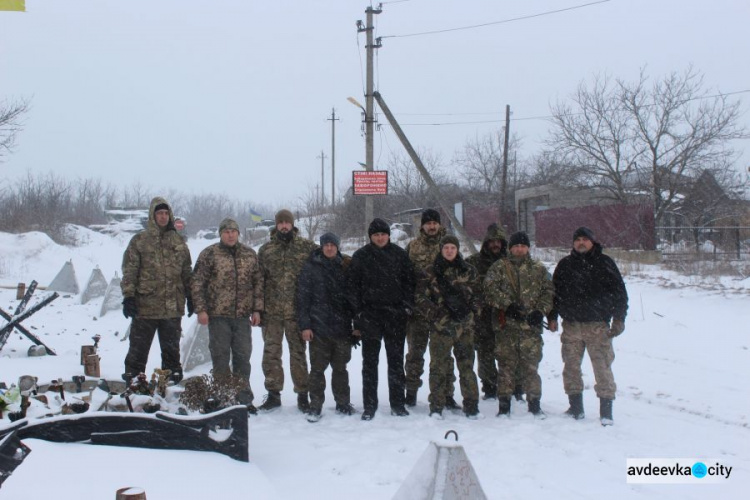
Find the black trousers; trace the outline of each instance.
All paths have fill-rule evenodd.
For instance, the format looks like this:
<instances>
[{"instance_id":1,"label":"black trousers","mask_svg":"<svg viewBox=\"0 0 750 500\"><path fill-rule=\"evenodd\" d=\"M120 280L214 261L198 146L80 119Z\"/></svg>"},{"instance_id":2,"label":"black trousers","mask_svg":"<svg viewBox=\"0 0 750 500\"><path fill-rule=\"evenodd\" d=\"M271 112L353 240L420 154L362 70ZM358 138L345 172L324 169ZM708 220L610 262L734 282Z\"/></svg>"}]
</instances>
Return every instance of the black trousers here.
<instances>
[{"instance_id":1,"label":"black trousers","mask_svg":"<svg viewBox=\"0 0 750 500\"><path fill-rule=\"evenodd\" d=\"M173 372L182 371L179 348L181 335L181 318L159 319L145 319L136 317L132 320L129 341L129 349L125 359L125 372L135 375L145 372L149 354L154 335L158 330L158 337L161 350L161 369L168 369Z\"/></svg>"},{"instance_id":2,"label":"black trousers","mask_svg":"<svg viewBox=\"0 0 750 500\"><path fill-rule=\"evenodd\" d=\"M366 320L362 327L362 347L363 365L362 369L363 387L363 400L365 410L377 410L378 404L378 368L381 346L384 342L387 356L388 370L389 402L391 407L403 407L405 403L405 384L404 355L406 332L406 314L388 314L366 312L364 315Z\"/></svg>"}]
</instances>

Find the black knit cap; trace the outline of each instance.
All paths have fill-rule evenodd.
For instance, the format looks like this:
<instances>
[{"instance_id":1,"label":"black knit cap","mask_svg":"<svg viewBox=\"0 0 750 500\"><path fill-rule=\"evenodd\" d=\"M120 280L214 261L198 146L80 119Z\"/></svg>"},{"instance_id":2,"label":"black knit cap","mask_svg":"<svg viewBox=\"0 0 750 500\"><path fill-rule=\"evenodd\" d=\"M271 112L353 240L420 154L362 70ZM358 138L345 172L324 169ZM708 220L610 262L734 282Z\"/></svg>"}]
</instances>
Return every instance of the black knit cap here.
<instances>
[{"instance_id":1,"label":"black knit cap","mask_svg":"<svg viewBox=\"0 0 750 500\"><path fill-rule=\"evenodd\" d=\"M594 234L592 230L585 226L581 226L574 232L573 237L574 242L578 237L584 237L588 239L593 242L596 242Z\"/></svg>"},{"instance_id":2,"label":"black knit cap","mask_svg":"<svg viewBox=\"0 0 750 500\"><path fill-rule=\"evenodd\" d=\"M168 204L164 203L159 203L161 204L156 205L154 209L154 213L155 213L160 210L169 210L169 208Z\"/></svg>"},{"instance_id":3,"label":"black knit cap","mask_svg":"<svg viewBox=\"0 0 750 500\"><path fill-rule=\"evenodd\" d=\"M428 222L434 221L440 224L441 222L441 217L438 211L430 208L423 211L421 219L421 226Z\"/></svg>"},{"instance_id":4,"label":"black knit cap","mask_svg":"<svg viewBox=\"0 0 750 500\"><path fill-rule=\"evenodd\" d=\"M321 247L329 243L334 244L338 248L340 248L340 238L335 234L331 232L327 232L320 237L320 245Z\"/></svg>"},{"instance_id":5,"label":"black knit cap","mask_svg":"<svg viewBox=\"0 0 750 500\"><path fill-rule=\"evenodd\" d=\"M508 244L508 248L511 248L516 245L522 245L531 246L529 238L527 234L523 231L519 231L511 235Z\"/></svg>"},{"instance_id":6,"label":"black knit cap","mask_svg":"<svg viewBox=\"0 0 750 500\"><path fill-rule=\"evenodd\" d=\"M375 218L370 224L368 230L368 236L372 236L373 234L380 233L385 233L390 235L390 227L387 222L380 218Z\"/></svg>"},{"instance_id":7,"label":"black knit cap","mask_svg":"<svg viewBox=\"0 0 750 500\"><path fill-rule=\"evenodd\" d=\"M460 243L457 237L453 235L445 235L440 241L440 248L442 249L444 245L448 244L452 244L456 246L458 250L459 248L460 250Z\"/></svg>"}]
</instances>

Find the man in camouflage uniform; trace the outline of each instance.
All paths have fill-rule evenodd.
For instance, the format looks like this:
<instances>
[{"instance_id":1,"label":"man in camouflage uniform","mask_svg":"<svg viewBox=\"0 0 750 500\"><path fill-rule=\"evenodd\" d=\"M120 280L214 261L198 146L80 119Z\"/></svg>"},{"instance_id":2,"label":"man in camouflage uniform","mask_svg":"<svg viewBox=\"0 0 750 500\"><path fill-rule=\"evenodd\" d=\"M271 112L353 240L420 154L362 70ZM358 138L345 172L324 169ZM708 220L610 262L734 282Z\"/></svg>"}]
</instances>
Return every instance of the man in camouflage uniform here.
<instances>
[{"instance_id":1,"label":"man in camouflage uniform","mask_svg":"<svg viewBox=\"0 0 750 500\"><path fill-rule=\"evenodd\" d=\"M259 249L258 253L265 286L265 309L262 322L264 346L262 365L265 378L265 387L268 392L266 400L259 408L264 411L269 411L281 406L280 394L284 384L284 372L281 359L283 350L282 343L285 334L290 353L291 375L295 392L298 396L298 408L305 413L309 411L308 388L308 368L306 356L306 345L298 328L295 311L295 300L297 281L303 266L317 245L313 242L298 235L298 230L294 225L294 216L289 210L282 209L275 216L276 227L271 232L271 239Z\"/></svg>"},{"instance_id":2,"label":"man in camouflage uniform","mask_svg":"<svg viewBox=\"0 0 750 500\"><path fill-rule=\"evenodd\" d=\"M442 420L442 412L446 405L447 398L451 396L448 385L452 378L454 361L450 354L452 349L459 371L459 376L464 412L468 418L474 419L479 418L477 377L474 371L474 347L473 342L474 318L479 309L478 290L480 286L475 268L464 261L459 251L460 246L457 238L453 236L444 236L440 242L440 252L433 265L429 266L419 281L416 295L416 308L433 326L430 335L430 370L429 374L430 394L430 416Z\"/></svg>"},{"instance_id":3,"label":"man in camouflage uniform","mask_svg":"<svg viewBox=\"0 0 750 500\"><path fill-rule=\"evenodd\" d=\"M406 405L412 407L416 405L418 388L422 385L421 377L424 372L424 357L429 341L431 326L431 322L418 313L410 318L407 327L407 340L408 350L405 363L406 383ZM406 250L415 270L418 281L440 253L440 240L447 232L441 225L440 213L433 209L427 209L422 213L419 235L407 245ZM460 409L454 399L454 393L455 373L445 382L449 388L446 406L450 409ZM419 297L414 297L416 302Z\"/></svg>"},{"instance_id":4,"label":"man in camouflage uniform","mask_svg":"<svg viewBox=\"0 0 750 500\"><path fill-rule=\"evenodd\" d=\"M498 416L509 415L512 395L516 385L522 384L527 393L528 411L540 418L546 417L539 406L542 392L541 378L538 373L538 366L542 358L543 343L542 336L543 319L552 308L554 295L551 277L543 264L531 258L529 254L530 241L526 233L516 232L509 239L510 258L498 261L490 267L484 282L485 303L493 308L493 324L496 334L496 355L498 363L498 374L497 391L499 403Z\"/></svg>"},{"instance_id":5,"label":"man in camouflage uniform","mask_svg":"<svg viewBox=\"0 0 750 500\"><path fill-rule=\"evenodd\" d=\"M581 370L581 365L585 350L589 354L596 382L594 389L600 400L600 417L602 425L613 425L612 408L616 393L616 386L611 367L614 360L613 339L623 333L628 306L628 295L623 279L614 261L602 253L602 247L595 239L593 232L588 227L580 227L573 234L573 250L557 264L553 278L555 292L554 309L550 315L550 331L557 331L557 313L563 318L562 347L564 389L569 398L570 407L565 413L578 420L584 418L583 393L584 387Z\"/></svg>"},{"instance_id":6,"label":"man in camouflage uniform","mask_svg":"<svg viewBox=\"0 0 750 500\"><path fill-rule=\"evenodd\" d=\"M171 208L164 198L156 197L151 201L147 229L133 236L123 256L121 286L123 297L123 313L126 318L132 318L129 340L130 344L125 361L125 372L122 377L128 382L139 374L145 372L149 352L154 336L157 331L161 350L161 369L172 370L171 379L177 383L182 377L179 348L181 333L181 318L184 314L186 301L189 317L194 312L190 295L191 259L189 249L174 227L174 216Z\"/></svg>"},{"instance_id":7,"label":"man in camouflage uniform","mask_svg":"<svg viewBox=\"0 0 750 500\"><path fill-rule=\"evenodd\" d=\"M252 342L251 327L260 324L260 315L264 308L263 281L256 252L251 248L239 243L239 225L228 217L219 226L220 242L212 245L203 250L197 259L194 271L192 289L198 321L201 325L209 325L209 346L213 368L213 376L217 378L233 374L247 384L239 396L239 403L246 405L250 414L258 413L252 403L253 395L250 384ZM232 367L230 371L230 358Z\"/></svg>"},{"instance_id":8,"label":"man in camouflage uniform","mask_svg":"<svg viewBox=\"0 0 750 500\"><path fill-rule=\"evenodd\" d=\"M482 384L483 399L495 399L497 395L497 378L498 374L495 356L495 334L493 330L491 318L491 307L483 307L480 316L475 322L475 345L477 353L478 374ZM490 267L500 259L507 256L507 240L503 228L497 224L493 223L487 229L480 252L467 258L466 262L474 267L477 271L479 282L483 282ZM478 289L479 299L483 299L483 292Z\"/></svg>"}]
</instances>

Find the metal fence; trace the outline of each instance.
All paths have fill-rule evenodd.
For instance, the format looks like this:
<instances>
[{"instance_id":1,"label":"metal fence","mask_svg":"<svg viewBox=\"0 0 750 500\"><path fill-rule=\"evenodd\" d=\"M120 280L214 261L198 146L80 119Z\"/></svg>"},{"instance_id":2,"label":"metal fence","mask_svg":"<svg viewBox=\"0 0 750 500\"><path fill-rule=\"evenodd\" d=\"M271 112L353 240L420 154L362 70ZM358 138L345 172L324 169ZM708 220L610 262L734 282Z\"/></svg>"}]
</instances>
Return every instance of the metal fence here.
<instances>
[{"instance_id":1,"label":"metal fence","mask_svg":"<svg viewBox=\"0 0 750 500\"><path fill-rule=\"evenodd\" d=\"M659 226L655 227L656 234L657 248L662 254L663 259L668 260L750 260L750 226L691 227L679 226Z\"/></svg>"}]
</instances>

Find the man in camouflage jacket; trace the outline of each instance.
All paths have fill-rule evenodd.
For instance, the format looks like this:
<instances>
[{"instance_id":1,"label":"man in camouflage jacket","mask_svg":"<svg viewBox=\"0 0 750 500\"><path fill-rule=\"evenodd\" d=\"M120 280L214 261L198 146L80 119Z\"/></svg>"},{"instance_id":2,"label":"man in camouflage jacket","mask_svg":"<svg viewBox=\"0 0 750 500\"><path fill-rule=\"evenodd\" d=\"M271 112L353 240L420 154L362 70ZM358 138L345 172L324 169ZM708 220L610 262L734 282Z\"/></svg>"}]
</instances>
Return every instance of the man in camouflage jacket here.
<instances>
[{"instance_id":1,"label":"man in camouflage jacket","mask_svg":"<svg viewBox=\"0 0 750 500\"><path fill-rule=\"evenodd\" d=\"M214 378L233 374L247 384L245 389L240 395L240 403L247 405L249 413L257 413L252 403L253 395L250 384L252 342L251 327L260 324L260 314L264 309L264 284L256 253L253 249L239 243L239 225L228 217L219 226L220 242L203 249L196 262L192 286L195 308L200 324L209 326L209 349L211 354Z\"/></svg>"},{"instance_id":2,"label":"man in camouflage jacket","mask_svg":"<svg viewBox=\"0 0 750 500\"><path fill-rule=\"evenodd\" d=\"M483 307L480 316L475 322L475 344L477 355L478 373L484 395L483 399L495 399L497 395L497 378L498 374L495 356L495 335L492 325L492 307ZM505 232L502 227L494 223L488 227L479 253L466 258L466 262L476 268L480 283L483 282L490 267L501 258L507 257L507 241ZM478 290L479 298L483 303L483 290Z\"/></svg>"},{"instance_id":3,"label":"man in camouflage jacket","mask_svg":"<svg viewBox=\"0 0 750 500\"><path fill-rule=\"evenodd\" d=\"M313 250L318 247L315 243L298 235L298 230L294 225L294 216L289 210L282 209L275 216L276 227L271 233L271 240L262 246L258 252L265 285L265 311L262 319L264 347L262 366L265 378L265 387L268 392L266 400L260 409L264 411L272 410L281 406L280 396L284 383L284 373L281 359L283 347L282 342L285 334L290 353L290 370L295 392L298 396L298 408L305 413L309 411L308 388L308 368L306 354L306 345L302 338L297 322L295 311L295 299L298 276Z\"/></svg>"},{"instance_id":4,"label":"man in camouflage jacket","mask_svg":"<svg viewBox=\"0 0 750 500\"><path fill-rule=\"evenodd\" d=\"M479 309L478 291L480 287L474 267L466 263L459 252L460 244L455 236L444 236L440 243L440 252L418 282L416 297L416 310L433 325L430 335L430 369L429 373L430 395L430 416L442 420L442 412L446 405L446 399L451 395L447 385L452 380L454 361L451 355L452 350L458 367L461 391L463 399L463 409L466 416L473 419L479 417L477 379L474 369L473 321Z\"/></svg>"},{"instance_id":5,"label":"man in camouflage jacket","mask_svg":"<svg viewBox=\"0 0 750 500\"><path fill-rule=\"evenodd\" d=\"M416 405L418 388L423 384L421 378L424 372L424 357L430 337L431 322L417 312L409 320L407 326L407 343L408 349L405 360L406 391L406 405L412 407ZM446 234L446 230L441 225L441 217L438 211L431 209L426 209L422 214L419 235L407 245L406 250L415 271L415 280L419 280L440 253L440 241ZM446 380L447 396L448 400L446 405L453 409L460 409L454 399L455 374ZM419 298L420 291L416 290L415 303Z\"/></svg>"},{"instance_id":6,"label":"man in camouflage jacket","mask_svg":"<svg viewBox=\"0 0 750 500\"><path fill-rule=\"evenodd\" d=\"M149 352L154 336L157 331L161 350L161 368L171 370L173 381L179 381L182 377L179 348L181 333L181 318L184 314L186 299L189 317L194 312L190 296L191 258L188 247L175 229L173 212L166 200L155 196L150 205L147 229L133 236L123 256L121 289L123 296L123 313L126 318L132 318L129 340L130 344L125 361L125 372L122 377L127 381L146 371Z\"/></svg>"},{"instance_id":7,"label":"man in camouflage jacket","mask_svg":"<svg viewBox=\"0 0 750 500\"><path fill-rule=\"evenodd\" d=\"M542 338L543 320L553 307L553 288L550 274L542 263L532 259L529 254L530 241L525 232L513 233L509 241L510 258L501 259L491 266L484 281L485 303L493 308L493 324L496 335L496 354L498 365L497 391L499 403L499 415L509 415L511 398L516 385L520 384L526 389L529 412L540 418L545 418L540 406L542 387L537 368L542 358L543 342Z\"/></svg>"}]
</instances>

